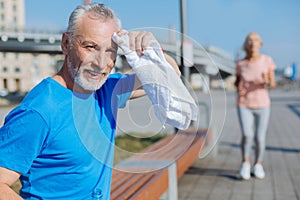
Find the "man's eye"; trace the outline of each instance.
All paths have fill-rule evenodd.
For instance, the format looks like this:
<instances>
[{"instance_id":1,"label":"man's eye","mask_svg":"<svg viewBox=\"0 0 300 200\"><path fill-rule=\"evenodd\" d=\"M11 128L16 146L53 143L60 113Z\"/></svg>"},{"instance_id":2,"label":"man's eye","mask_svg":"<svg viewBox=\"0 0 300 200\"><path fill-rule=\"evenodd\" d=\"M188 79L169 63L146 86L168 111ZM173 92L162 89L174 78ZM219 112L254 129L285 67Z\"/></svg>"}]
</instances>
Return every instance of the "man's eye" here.
<instances>
[{"instance_id":1,"label":"man's eye","mask_svg":"<svg viewBox=\"0 0 300 200\"><path fill-rule=\"evenodd\" d=\"M85 48L90 49L95 49L97 47L94 45L88 45L86 46L85 47Z\"/></svg>"}]
</instances>

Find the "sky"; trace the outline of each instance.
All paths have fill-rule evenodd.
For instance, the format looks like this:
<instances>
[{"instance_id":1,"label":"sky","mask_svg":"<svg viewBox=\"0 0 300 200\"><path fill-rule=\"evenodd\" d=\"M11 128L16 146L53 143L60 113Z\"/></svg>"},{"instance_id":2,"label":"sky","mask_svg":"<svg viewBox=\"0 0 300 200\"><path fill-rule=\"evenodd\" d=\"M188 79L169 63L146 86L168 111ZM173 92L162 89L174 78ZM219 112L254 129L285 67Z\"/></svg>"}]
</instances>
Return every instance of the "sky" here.
<instances>
[{"instance_id":1,"label":"sky","mask_svg":"<svg viewBox=\"0 0 300 200\"><path fill-rule=\"evenodd\" d=\"M197 45L204 46L214 46L219 48L231 55L233 59L240 58L244 55L241 47L246 35L250 32L257 32L261 37L263 41L262 53L270 55L275 62L278 68L286 67L294 63L300 66L300 0L194 0L186 0L186 35L190 39ZM123 28L128 30L137 29L142 29L153 30L158 39L161 34L167 34L170 27L175 27L176 31L180 32L180 0L130 0L126 1L116 0L91 0L95 2L103 3L112 8L122 21ZM83 0L25 0L26 27L33 29L58 30L65 30L67 25L69 15L76 6L83 3ZM157 32L154 30L161 30Z\"/></svg>"}]
</instances>

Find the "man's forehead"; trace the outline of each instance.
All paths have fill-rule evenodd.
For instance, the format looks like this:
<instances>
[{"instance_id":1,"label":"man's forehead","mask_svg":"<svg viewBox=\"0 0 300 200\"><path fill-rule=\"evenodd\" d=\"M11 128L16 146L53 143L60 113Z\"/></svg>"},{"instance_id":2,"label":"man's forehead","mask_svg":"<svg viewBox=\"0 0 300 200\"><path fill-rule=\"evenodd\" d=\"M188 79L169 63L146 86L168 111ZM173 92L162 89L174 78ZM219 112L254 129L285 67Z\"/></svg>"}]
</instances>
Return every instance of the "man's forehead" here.
<instances>
[{"instance_id":1,"label":"man's forehead","mask_svg":"<svg viewBox=\"0 0 300 200\"><path fill-rule=\"evenodd\" d=\"M78 27L75 34L80 40L87 40L92 41L96 43L112 43L111 38L114 32L118 31L117 30L114 23L110 21L107 21L103 22L95 20L91 20L85 21L83 20Z\"/></svg>"}]
</instances>

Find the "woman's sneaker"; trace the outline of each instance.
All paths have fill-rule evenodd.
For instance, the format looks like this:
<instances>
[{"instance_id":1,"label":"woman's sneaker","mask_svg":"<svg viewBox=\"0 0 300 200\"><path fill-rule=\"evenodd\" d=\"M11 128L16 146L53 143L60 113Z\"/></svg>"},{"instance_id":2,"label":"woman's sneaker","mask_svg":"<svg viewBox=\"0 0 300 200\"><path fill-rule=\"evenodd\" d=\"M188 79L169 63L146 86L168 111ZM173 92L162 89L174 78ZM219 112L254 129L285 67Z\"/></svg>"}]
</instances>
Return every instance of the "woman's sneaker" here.
<instances>
[{"instance_id":1,"label":"woman's sneaker","mask_svg":"<svg viewBox=\"0 0 300 200\"><path fill-rule=\"evenodd\" d=\"M251 167L249 162L243 162L240 169L240 174L241 178L245 180L249 180L250 178L250 173Z\"/></svg>"},{"instance_id":2,"label":"woman's sneaker","mask_svg":"<svg viewBox=\"0 0 300 200\"><path fill-rule=\"evenodd\" d=\"M263 179L265 177L265 173L262 165L260 164L255 164L254 169L253 168L254 175L256 178Z\"/></svg>"}]
</instances>

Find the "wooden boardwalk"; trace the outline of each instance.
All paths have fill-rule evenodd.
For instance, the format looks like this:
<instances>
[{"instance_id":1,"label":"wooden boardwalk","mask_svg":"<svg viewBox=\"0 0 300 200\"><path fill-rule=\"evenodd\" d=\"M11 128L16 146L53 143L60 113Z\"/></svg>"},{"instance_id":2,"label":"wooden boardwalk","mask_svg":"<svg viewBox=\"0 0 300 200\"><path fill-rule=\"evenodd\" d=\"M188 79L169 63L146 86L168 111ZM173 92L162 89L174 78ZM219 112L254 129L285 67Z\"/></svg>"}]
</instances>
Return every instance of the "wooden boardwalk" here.
<instances>
[{"instance_id":1,"label":"wooden boardwalk","mask_svg":"<svg viewBox=\"0 0 300 200\"><path fill-rule=\"evenodd\" d=\"M226 117L223 130L216 149L217 153L208 155L204 158L198 160L179 181L179 199L182 200L300 200L300 91L295 91L287 92L279 89L271 91L272 107L269 129L267 137L267 144L264 163L264 167L266 172L266 177L262 180L255 179L254 177L247 181L240 180L239 175L239 169L241 160L240 143L241 136L240 131L235 104L235 93L227 93L226 113Z\"/></svg>"}]
</instances>

